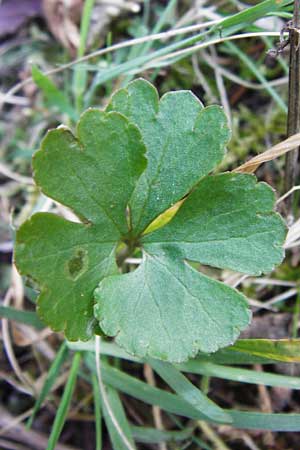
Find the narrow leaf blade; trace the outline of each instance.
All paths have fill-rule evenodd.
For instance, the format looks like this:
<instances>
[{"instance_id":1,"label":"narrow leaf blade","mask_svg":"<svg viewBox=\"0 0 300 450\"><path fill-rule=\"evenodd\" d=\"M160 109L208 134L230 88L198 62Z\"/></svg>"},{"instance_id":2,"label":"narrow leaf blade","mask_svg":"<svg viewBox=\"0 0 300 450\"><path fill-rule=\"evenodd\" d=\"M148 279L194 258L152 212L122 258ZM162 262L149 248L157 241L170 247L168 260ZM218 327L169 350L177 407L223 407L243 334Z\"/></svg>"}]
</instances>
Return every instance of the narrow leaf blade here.
<instances>
[{"instance_id":1,"label":"narrow leaf blade","mask_svg":"<svg viewBox=\"0 0 300 450\"><path fill-rule=\"evenodd\" d=\"M300 362L300 339L284 339L280 340L258 339L242 339L237 341L234 346L230 348L230 350L244 352L248 354L271 359L275 361L290 362Z\"/></svg>"},{"instance_id":2,"label":"narrow leaf blade","mask_svg":"<svg viewBox=\"0 0 300 450\"><path fill-rule=\"evenodd\" d=\"M210 419L217 422L226 423L231 423L231 417L221 408L206 396L195 386L178 370L175 367L168 363L157 360L151 359L150 358L149 363L151 366L159 375L177 394Z\"/></svg>"},{"instance_id":3,"label":"narrow leaf blade","mask_svg":"<svg viewBox=\"0 0 300 450\"><path fill-rule=\"evenodd\" d=\"M40 393L34 405L32 413L27 423L27 427L30 428L36 415L38 411L41 407L47 396L50 392L58 376L60 370L68 354L68 349L65 342L63 343L58 351L54 360L51 365L44 383Z\"/></svg>"},{"instance_id":4,"label":"narrow leaf blade","mask_svg":"<svg viewBox=\"0 0 300 450\"><path fill-rule=\"evenodd\" d=\"M57 107L60 112L65 113L73 120L77 120L77 114L68 99L65 93L59 90L53 82L45 75L39 70L37 66L32 66L32 76L34 81L44 94L49 103L54 106Z\"/></svg>"},{"instance_id":5,"label":"narrow leaf blade","mask_svg":"<svg viewBox=\"0 0 300 450\"><path fill-rule=\"evenodd\" d=\"M50 436L48 441L47 450L55 450L56 446L65 422L72 397L76 382L77 375L81 361L81 357L80 353L75 353L70 371L70 374L66 385L64 391L62 398L59 405L52 428Z\"/></svg>"}]
</instances>

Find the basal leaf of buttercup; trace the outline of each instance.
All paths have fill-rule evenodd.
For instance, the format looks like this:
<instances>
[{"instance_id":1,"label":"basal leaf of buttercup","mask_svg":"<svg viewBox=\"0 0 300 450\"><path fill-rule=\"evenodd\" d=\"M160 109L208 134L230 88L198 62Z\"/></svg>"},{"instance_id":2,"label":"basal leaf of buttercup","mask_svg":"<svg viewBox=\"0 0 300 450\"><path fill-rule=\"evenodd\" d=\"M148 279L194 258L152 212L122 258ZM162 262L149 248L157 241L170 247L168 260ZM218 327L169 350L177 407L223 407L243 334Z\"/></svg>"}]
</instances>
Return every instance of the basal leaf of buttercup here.
<instances>
[{"instance_id":1,"label":"basal leaf of buttercup","mask_svg":"<svg viewBox=\"0 0 300 450\"><path fill-rule=\"evenodd\" d=\"M133 273L111 276L104 278L95 292L96 303L95 308L95 315L98 320L103 331L109 336L115 336L117 343L126 349L129 353L143 357L148 356L172 362L180 362L194 356L200 351L210 353L233 343L240 333L249 323L250 315L245 297L225 284L209 278L198 272L185 263L180 261L177 255L170 254L166 257L158 257L145 254L142 264Z\"/></svg>"},{"instance_id":2,"label":"basal leaf of buttercup","mask_svg":"<svg viewBox=\"0 0 300 450\"><path fill-rule=\"evenodd\" d=\"M203 107L199 100L189 91L179 91L166 93L159 101L158 94L154 86L142 79L138 79L129 84L127 88L119 90L112 98L107 109L121 112L140 129L147 151L148 165L137 186L130 203L132 214L132 222L136 234L144 230L151 221L179 200L204 176L208 174L223 158L226 145L230 135L226 117L222 109L217 106Z\"/></svg>"},{"instance_id":3,"label":"basal leaf of buttercup","mask_svg":"<svg viewBox=\"0 0 300 450\"><path fill-rule=\"evenodd\" d=\"M42 143L41 150L35 154L33 164L35 181L46 195L69 207L74 210L76 214L85 220L104 227L113 229L120 235L126 234L128 230L126 215L126 208L137 181L146 166L146 160L144 156L145 148L139 132L135 126L129 123L126 118L117 113L105 113L97 109L89 109L82 115L77 127L77 133L76 137L66 128L59 128L48 133Z\"/></svg>"},{"instance_id":4,"label":"basal leaf of buttercup","mask_svg":"<svg viewBox=\"0 0 300 450\"><path fill-rule=\"evenodd\" d=\"M38 310L40 317L56 331L64 331L69 340L90 339L99 327L128 351L141 357L148 356L174 362L184 361L200 352L209 353L232 344L249 322L250 315L245 297L234 289L191 268L187 260L252 274L271 271L283 258L282 246L285 235L285 227L281 218L274 210L274 193L265 183L257 183L255 176L240 174L207 175L222 158L229 135L225 114L219 106L204 108L191 92L183 91L168 93L159 101L155 88L144 80L138 80L114 94L107 113L92 109L83 114L78 124L75 137L65 126L49 132L34 158L34 176L38 185L45 194L73 210L82 223L70 222L54 214L38 213L18 229L15 257L20 272L34 279L40 287ZM116 265L116 248L121 241L130 247L138 244L143 254L143 261L135 271L121 275ZM159 221L159 215L176 203L176 210Z\"/></svg>"},{"instance_id":5,"label":"basal leaf of buttercup","mask_svg":"<svg viewBox=\"0 0 300 450\"><path fill-rule=\"evenodd\" d=\"M88 339L94 334L95 322L93 315L93 291L103 276L113 273L116 269L114 250L122 234L126 235L129 231L127 223L126 208L136 183L145 166L144 147L138 129L124 117L117 113L104 113L97 110L88 110L82 117L78 125L76 138L65 128L59 128L48 133L34 159L34 170L35 180L45 194L71 208L83 220L82 224L69 222L55 215L43 213L35 215L18 229L15 257L20 272L35 279L39 284L41 293L38 300L38 310L40 317L56 331L64 330L69 340Z\"/></svg>"},{"instance_id":6,"label":"basal leaf of buttercup","mask_svg":"<svg viewBox=\"0 0 300 450\"><path fill-rule=\"evenodd\" d=\"M101 227L72 223L54 214L46 213L37 213L20 227L17 234L15 257L19 271L35 280L40 285L40 294L38 299L37 310L41 319L55 331L64 331L69 340L85 340L93 336L96 323L93 314L93 291L101 278L116 271L114 252L116 235L103 235Z\"/></svg>"},{"instance_id":7,"label":"basal leaf of buttercup","mask_svg":"<svg viewBox=\"0 0 300 450\"><path fill-rule=\"evenodd\" d=\"M274 267L283 260L284 252L282 248L286 233L286 227L281 217L273 211L275 199L273 190L265 183L257 183L256 176L245 174L226 173L204 178L183 204L170 222L165 226L143 237L142 242L148 252L158 255L163 255L166 250L174 247L181 250L185 258L220 268L226 268L245 273L258 275L272 271Z\"/></svg>"}]
</instances>

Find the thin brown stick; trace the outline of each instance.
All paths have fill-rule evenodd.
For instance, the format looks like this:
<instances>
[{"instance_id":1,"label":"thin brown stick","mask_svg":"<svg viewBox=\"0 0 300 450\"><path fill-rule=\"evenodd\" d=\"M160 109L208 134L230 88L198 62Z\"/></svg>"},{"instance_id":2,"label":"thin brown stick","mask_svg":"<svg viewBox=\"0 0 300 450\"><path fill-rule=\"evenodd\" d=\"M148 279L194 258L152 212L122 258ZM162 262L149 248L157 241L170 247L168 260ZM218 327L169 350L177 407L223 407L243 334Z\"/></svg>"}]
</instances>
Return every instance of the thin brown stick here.
<instances>
[{"instance_id":1,"label":"thin brown stick","mask_svg":"<svg viewBox=\"0 0 300 450\"><path fill-rule=\"evenodd\" d=\"M294 0L294 8L292 25L289 28L290 53L289 72L289 83L288 106L288 112L287 135L290 136L299 132L300 128L300 13L299 9L300 5L300 0ZM285 191L289 191L294 186L298 172L298 162L299 146L286 155L285 176ZM292 209L293 203L293 194L288 199L286 203L287 212L289 221L293 222L293 213Z\"/></svg>"},{"instance_id":2,"label":"thin brown stick","mask_svg":"<svg viewBox=\"0 0 300 450\"><path fill-rule=\"evenodd\" d=\"M161 410L159 407L154 405L152 408L153 418L155 426L158 430L163 430L164 428L162 419ZM144 375L146 380L148 384L155 387L156 386L154 374L152 368L148 364L144 364ZM167 450L167 448L166 443L163 442L158 444L159 450Z\"/></svg>"},{"instance_id":3,"label":"thin brown stick","mask_svg":"<svg viewBox=\"0 0 300 450\"><path fill-rule=\"evenodd\" d=\"M5 437L19 443L25 444L27 449L36 450L44 450L47 446L48 437L42 433L32 430L27 430L24 425L20 422L31 413L31 410L27 411L19 416L17 417L12 416L4 407L0 406L0 427L4 432ZM58 443L55 448L58 450L79 450L74 447Z\"/></svg>"},{"instance_id":4,"label":"thin brown stick","mask_svg":"<svg viewBox=\"0 0 300 450\"><path fill-rule=\"evenodd\" d=\"M273 413L271 400L269 392L266 386L262 385L258 385L258 390L260 402L261 410L265 413L269 413L267 414ZM268 447L266 448L274 447L275 443L274 436L271 431L266 431L263 437L264 444ZM258 371L263 372L263 370L262 366L258 364L254 366L255 370Z\"/></svg>"}]
</instances>

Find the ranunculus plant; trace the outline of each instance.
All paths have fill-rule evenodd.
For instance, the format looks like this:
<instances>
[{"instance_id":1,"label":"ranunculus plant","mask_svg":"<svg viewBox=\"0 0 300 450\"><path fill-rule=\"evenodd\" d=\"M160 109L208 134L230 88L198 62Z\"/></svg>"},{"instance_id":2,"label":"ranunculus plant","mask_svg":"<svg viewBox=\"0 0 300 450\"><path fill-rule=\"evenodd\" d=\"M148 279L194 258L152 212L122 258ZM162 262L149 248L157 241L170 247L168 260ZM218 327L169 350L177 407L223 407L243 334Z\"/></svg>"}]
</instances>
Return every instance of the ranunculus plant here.
<instances>
[{"instance_id":1,"label":"ranunculus plant","mask_svg":"<svg viewBox=\"0 0 300 450\"><path fill-rule=\"evenodd\" d=\"M90 108L80 117L75 134L63 126L48 132L33 160L34 178L42 193L73 210L82 223L71 222L52 213L37 213L21 226L17 234L15 257L19 271L35 280L40 288L37 308L40 318L55 331L63 331L69 340L86 340L100 332L115 339L127 352L142 357L148 356L173 362L183 361L201 352L213 352L234 342L249 322L250 316L246 298L236 290L197 271L193 262L255 275L271 271L283 258L282 246L286 232L284 222L274 210L274 193L266 183L258 183L254 175L233 173L209 174L223 158L230 134L224 111L218 106L204 107L190 91L169 92L160 99L154 87L145 80L139 79L115 93L105 111ZM141 256L141 264L134 270L127 264L126 256ZM176 213L163 216L161 221L152 222L176 204Z\"/></svg>"}]
</instances>

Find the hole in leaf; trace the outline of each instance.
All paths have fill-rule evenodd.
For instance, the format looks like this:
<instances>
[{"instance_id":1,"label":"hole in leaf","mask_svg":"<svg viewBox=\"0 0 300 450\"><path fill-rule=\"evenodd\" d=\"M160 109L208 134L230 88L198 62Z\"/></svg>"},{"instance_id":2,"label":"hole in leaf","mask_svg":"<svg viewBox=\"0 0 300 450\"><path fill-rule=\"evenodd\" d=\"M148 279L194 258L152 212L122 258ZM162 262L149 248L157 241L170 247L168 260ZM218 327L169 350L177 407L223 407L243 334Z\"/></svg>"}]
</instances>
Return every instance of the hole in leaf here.
<instances>
[{"instance_id":1,"label":"hole in leaf","mask_svg":"<svg viewBox=\"0 0 300 450\"><path fill-rule=\"evenodd\" d=\"M88 262L88 258L87 251L83 249L77 249L75 253L72 258L68 261L67 266L67 271L69 276L74 280L75 280L87 270Z\"/></svg>"}]
</instances>

